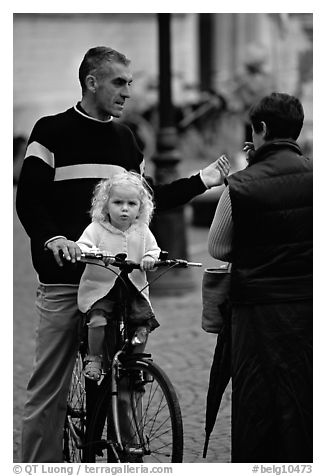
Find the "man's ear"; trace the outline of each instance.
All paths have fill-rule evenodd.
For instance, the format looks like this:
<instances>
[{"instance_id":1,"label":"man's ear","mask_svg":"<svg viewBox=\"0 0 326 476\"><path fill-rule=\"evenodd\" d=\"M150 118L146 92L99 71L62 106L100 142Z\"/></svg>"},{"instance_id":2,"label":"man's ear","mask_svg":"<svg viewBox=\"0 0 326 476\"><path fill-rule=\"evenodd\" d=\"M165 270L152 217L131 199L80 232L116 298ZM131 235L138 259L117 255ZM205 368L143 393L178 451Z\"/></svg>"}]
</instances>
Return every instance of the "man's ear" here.
<instances>
[{"instance_id":1,"label":"man's ear","mask_svg":"<svg viewBox=\"0 0 326 476\"><path fill-rule=\"evenodd\" d=\"M95 76L91 75L87 75L85 79L85 84L87 88L90 92L95 93L97 88L97 81Z\"/></svg>"},{"instance_id":2,"label":"man's ear","mask_svg":"<svg viewBox=\"0 0 326 476\"><path fill-rule=\"evenodd\" d=\"M261 121L262 127L262 136L265 140L267 133L267 126L265 122L263 121Z\"/></svg>"}]
</instances>

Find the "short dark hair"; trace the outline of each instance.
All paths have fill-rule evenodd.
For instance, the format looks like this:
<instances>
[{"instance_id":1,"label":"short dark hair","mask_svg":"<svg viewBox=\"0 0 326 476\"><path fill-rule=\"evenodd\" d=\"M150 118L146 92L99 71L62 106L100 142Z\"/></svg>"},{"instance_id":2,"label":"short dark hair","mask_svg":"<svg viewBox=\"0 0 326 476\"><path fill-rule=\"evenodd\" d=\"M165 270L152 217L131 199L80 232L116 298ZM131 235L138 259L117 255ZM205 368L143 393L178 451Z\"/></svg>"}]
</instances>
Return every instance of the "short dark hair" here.
<instances>
[{"instance_id":1,"label":"short dark hair","mask_svg":"<svg viewBox=\"0 0 326 476\"><path fill-rule=\"evenodd\" d=\"M302 104L296 97L283 93L272 92L274 93L264 97L257 103L252 106L249 112L249 117L255 132L258 133L262 131L262 121L266 122L267 130L265 140L272 140L278 138L289 138L296 140L300 133L303 125L304 117L304 112Z\"/></svg>"},{"instance_id":2,"label":"short dark hair","mask_svg":"<svg viewBox=\"0 0 326 476\"><path fill-rule=\"evenodd\" d=\"M96 74L94 73L100 74L103 64L107 62L118 62L123 64L127 67L130 63L130 60L123 54L109 47L102 46L98 46L90 49L87 51L83 59L79 68L79 79L83 93L86 89L85 78L91 73Z\"/></svg>"}]
</instances>

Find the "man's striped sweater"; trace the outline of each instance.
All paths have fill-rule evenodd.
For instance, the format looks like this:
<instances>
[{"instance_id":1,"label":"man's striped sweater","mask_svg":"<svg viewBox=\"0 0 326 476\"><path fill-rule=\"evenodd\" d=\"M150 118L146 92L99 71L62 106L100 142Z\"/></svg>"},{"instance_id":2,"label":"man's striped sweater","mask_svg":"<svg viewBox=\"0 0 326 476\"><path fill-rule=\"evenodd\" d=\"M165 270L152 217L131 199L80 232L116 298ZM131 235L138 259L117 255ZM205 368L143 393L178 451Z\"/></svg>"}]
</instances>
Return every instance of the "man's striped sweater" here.
<instances>
[{"instance_id":1,"label":"man's striped sweater","mask_svg":"<svg viewBox=\"0 0 326 476\"><path fill-rule=\"evenodd\" d=\"M78 239L90 221L89 213L94 186L100 179L107 178L118 171L125 169L143 173L144 169L144 158L136 143L134 136L128 127L114 120L101 121L87 115L78 104L62 113L41 118L35 125L29 139L25 158L17 191L17 212L24 227L31 240L32 258L34 267L39 276L40 282L47 284L78 284L83 266L67 264L62 268L58 267L51 253L44 249L44 244L50 239L56 236L63 236L74 241ZM153 187L156 207L159 211L183 204L198 194L204 192L206 188L198 174L187 179L180 179L167 185Z\"/></svg>"}]
</instances>

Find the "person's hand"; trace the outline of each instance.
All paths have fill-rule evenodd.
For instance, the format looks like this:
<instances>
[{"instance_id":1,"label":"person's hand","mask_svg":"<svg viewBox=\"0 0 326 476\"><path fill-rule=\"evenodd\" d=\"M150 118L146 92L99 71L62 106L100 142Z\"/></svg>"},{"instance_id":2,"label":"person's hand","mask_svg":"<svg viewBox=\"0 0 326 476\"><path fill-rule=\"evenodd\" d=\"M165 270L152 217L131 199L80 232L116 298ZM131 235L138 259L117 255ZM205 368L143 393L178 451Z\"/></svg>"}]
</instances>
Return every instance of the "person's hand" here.
<instances>
[{"instance_id":1,"label":"person's hand","mask_svg":"<svg viewBox=\"0 0 326 476\"><path fill-rule=\"evenodd\" d=\"M142 258L140 265L140 269L143 271L153 270L155 264L155 260L153 257L149 256L144 256L146 257Z\"/></svg>"},{"instance_id":2,"label":"person's hand","mask_svg":"<svg viewBox=\"0 0 326 476\"><path fill-rule=\"evenodd\" d=\"M73 241L62 238L58 238L51 241L47 244L47 248L52 252L56 261L58 265L62 267L64 263L63 262L62 257L69 261L73 263L80 260L81 255L81 251L77 244Z\"/></svg>"},{"instance_id":3,"label":"person's hand","mask_svg":"<svg viewBox=\"0 0 326 476\"><path fill-rule=\"evenodd\" d=\"M245 142L244 144L243 151L245 152L246 156L246 160L249 164L251 158L255 151L255 148L253 142Z\"/></svg>"},{"instance_id":4,"label":"person's hand","mask_svg":"<svg viewBox=\"0 0 326 476\"><path fill-rule=\"evenodd\" d=\"M230 169L230 165L229 161L225 155L222 155L215 161L202 170L202 179L207 187L210 188L215 186L222 185L225 177L229 174Z\"/></svg>"}]
</instances>

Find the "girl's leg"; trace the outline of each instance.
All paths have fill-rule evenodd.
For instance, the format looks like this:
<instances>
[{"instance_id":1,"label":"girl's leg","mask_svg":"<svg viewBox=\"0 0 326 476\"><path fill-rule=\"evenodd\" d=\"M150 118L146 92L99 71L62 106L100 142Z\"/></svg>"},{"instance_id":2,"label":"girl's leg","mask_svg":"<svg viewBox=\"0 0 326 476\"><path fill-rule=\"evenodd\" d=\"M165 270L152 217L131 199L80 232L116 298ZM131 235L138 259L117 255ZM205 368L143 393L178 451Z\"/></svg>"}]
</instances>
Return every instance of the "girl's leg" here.
<instances>
[{"instance_id":1,"label":"girl's leg","mask_svg":"<svg viewBox=\"0 0 326 476\"><path fill-rule=\"evenodd\" d=\"M102 373L103 350L105 335L105 329L106 323L105 312L99 309L91 311L90 317L90 321L88 324L88 354L85 358L85 362L84 375L88 378L92 380L100 380Z\"/></svg>"},{"instance_id":2,"label":"girl's leg","mask_svg":"<svg viewBox=\"0 0 326 476\"><path fill-rule=\"evenodd\" d=\"M92 356L101 356L103 353L103 347L105 335L105 326L100 326L98 327L90 327L88 331L88 344L89 354Z\"/></svg>"}]
</instances>

